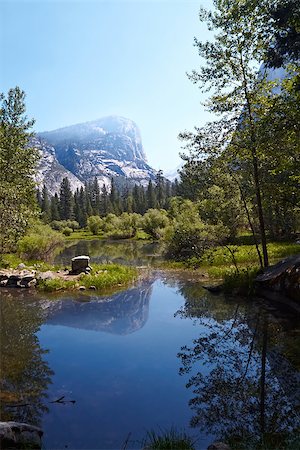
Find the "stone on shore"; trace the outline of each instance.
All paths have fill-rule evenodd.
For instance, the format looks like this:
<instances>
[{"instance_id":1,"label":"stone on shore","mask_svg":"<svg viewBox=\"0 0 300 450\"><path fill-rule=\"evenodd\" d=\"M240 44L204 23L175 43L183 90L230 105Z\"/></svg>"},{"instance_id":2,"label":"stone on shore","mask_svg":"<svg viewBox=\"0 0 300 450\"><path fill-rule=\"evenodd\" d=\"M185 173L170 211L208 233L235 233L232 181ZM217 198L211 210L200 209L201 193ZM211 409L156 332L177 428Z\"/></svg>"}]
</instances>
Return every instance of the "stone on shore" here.
<instances>
[{"instance_id":1,"label":"stone on shore","mask_svg":"<svg viewBox=\"0 0 300 450\"><path fill-rule=\"evenodd\" d=\"M74 274L86 273L90 271L89 262L90 262L90 258L91 257L82 255L82 256L73 257L71 261L72 265L71 273Z\"/></svg>"},{"instance_id":2,"label":"stone on shore","mask_svg":"<svg viewBox=\"0 0 300 450\"><path fill-rule=\"evenodd\" d=\"M41 439L43 432L40 428L24 423L14 422L0 422L0 448L7 449L27 448L36 449L41 449L42 444Z\"/></svg>"}]
</instances>

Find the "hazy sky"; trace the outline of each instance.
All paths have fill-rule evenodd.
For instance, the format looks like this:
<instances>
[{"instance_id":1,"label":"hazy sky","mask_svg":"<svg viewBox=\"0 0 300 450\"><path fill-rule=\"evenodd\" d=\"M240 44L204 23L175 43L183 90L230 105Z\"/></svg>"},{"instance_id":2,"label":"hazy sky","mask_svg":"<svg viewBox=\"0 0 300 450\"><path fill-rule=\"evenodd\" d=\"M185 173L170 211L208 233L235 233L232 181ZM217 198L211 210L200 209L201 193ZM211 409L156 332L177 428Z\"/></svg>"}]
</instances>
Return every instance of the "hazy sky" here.
<instances>
[{"instance_id":1,"label":"hazy sky","mask_svg":"<svg viewBox=\"0 0 300 450\"><path fill-rule=\"evenodd\" d=\"M35 130L40 131L49 130L114 114L133 119L140 128L144 146L150 164L156 169L161 168L166 171L173 169L180 163L179 153L181 144L177 138L179 132L204 123L209 118L201 103L203 97L199 89L188 80L186 73L200 66L201 61L193 44L194 36L205 40L207 28L199 22L198 15L200 5L211 7L211 0L155 0L143 1L113 0L75 1L43 0L29 1L0 0L0 90L4 92L17 85L26 91L28 116L36 118Z\"/></svg>"}]
</instances>

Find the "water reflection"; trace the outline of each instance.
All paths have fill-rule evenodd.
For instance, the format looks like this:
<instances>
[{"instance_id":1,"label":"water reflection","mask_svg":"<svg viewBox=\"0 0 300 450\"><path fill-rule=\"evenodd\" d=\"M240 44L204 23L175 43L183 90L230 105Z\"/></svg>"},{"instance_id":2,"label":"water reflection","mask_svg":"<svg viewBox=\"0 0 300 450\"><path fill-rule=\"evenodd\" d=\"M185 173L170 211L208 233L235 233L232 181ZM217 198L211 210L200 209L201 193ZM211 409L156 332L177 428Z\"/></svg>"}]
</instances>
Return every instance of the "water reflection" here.
<instances>
[{"instance_id":1,"label":"water reflection","mask_svg":"<svg viewBox=\"0 0 300 450\"><path fill-rule=\"evenodd\" d=\"M299 415L300 400L299 395L299 373L295 364L295 353L290 348L291 336L295 337L298 331L289 319L280 320L264 307L253 303L245 303L227 302L220 296L208 300L202 294L197 296L197 284L184 284L179 289L186 301L184 306L176 314L183 318L197 318L197 324L201 330L199 337L193 340L192 345L183 346L178 356L181 361L180 374L191 374L187 386L194 393L189 403L193 413L191 425L222 440L227 440L239 448L281 448L289 448L296 439L300 424ZM298 335L297 347L300 344Z\"/></svg>"},{"instance_id":2,"label":"water reflection","mask_svg":"<svg viewBox=\"0 0 300 450\"><path fill-rule=\"evenodd\" d=\"M40 425L41 415L47 411L47 389L51 381L52 372L44 358L48 350L42 349L36 334L44 320L43 313L37 302L25 300L21 297L16 300L11 294L1 295L0 310L0 318L1 328L0 332L1 346L1 367L0 412L2 421L12 420Z\"/></svg>"},{"instance_id":3,"label":"water reflection","mask_svg":"<svg viewBox=\"0 0 300 450\"><path fill-rule=\"evenodd\" d=\"M119 263L133 265L154 265L161 257L161 245L155 242L133 241L111 241L101 240L81 240L65 248L56 258L54 262L69 265L72 257L84 254L89 255L91 258L92 262L103 263L110 261L115 263Z\"/></svg>"},{"instance_id":4,"label":"water reflection","mask_svg":"<svg viewBox=\"0 0 300 450\"><path fill-rule=\"evenodd\" d=\"M67 298L53 302L49 302L46 306L47 310L47 324L68 326L74 328L98 331L102 331L114 334L124 335L135 332L143 327L147 321L149 312L149 303L152 290L151 283L144 284L120 293L107 297L91 297L89 302L77 302L72 299Z\"/></svg>"}]
</instances>

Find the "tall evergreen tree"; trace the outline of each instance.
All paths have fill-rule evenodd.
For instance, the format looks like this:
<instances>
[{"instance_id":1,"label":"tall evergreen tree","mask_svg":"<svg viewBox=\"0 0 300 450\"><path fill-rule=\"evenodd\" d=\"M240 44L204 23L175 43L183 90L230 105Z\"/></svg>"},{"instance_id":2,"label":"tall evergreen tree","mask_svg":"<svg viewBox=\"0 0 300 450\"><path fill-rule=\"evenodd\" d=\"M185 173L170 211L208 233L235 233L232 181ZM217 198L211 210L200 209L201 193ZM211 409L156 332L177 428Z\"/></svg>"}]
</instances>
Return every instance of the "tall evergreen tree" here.
<instances>
[{"instance_id":1,"label":"tall evergreen tree","mask_svg":"<svg viewBox=\"0 0 300 450\"><path fill-rule=\"evenodd\" d=\"M50 203L51 219L53 221L58 221L60 220L59 207L59 199L57 193L55 193L55 195L51 197Z\"/></svg>"},{"instance_id":2,"label":"tall evergreen tree","mask_svg":"<svg viewBox=\"0 0 300 450\"><path fill-rule=\"evenodd\" d=\"M66 176L62 181L60 189L60 197L59 204L60 216L61 220L64 220L73 219L73 208L74 204L73 199L73 195L70 187L70 183L69 180Z\"/></svg>"},{"instance_id":3,"label":"tall evergreen tree","mask_svg":"<svg viewBox=\"0 0 300 450\"><path fill-rule=\"evenodd\" d=\"M43 220L48 223L51 218L51 212L50 201L48 191L46 186L44 183L43 187L42 196L42 206Z\"/></svg>"},{"instance_id":4,"label":"tall evergreen tree","mask_svg":"<svg viewBox=\"0 0 300 450\"><path fill-rule=\"evenodd\" d=\"M150 178L147 189L147 208L149 209L153 209L157 208L157 200L155 192L152 181Z\"/></svg>"},{"instance_id":5,"label":"tall evergreen tree","mask_svg":"<svg viewBox=\"0 0 300 450\"><path fill-rule=\"evenodd\" d=\"M36 171L36 166L39 156L38 150L29 145L29 140L32 135L30 131L35 121L29 120L25 114L26 110L25 103L25 93L18 87L9 90L7 96L0 94L1 107L0 108L0 253L12 251L17 241L26 231L30 218L34 216L37 211L36 194L35 182L33 176Z\"/></svg>"}]
</instances>

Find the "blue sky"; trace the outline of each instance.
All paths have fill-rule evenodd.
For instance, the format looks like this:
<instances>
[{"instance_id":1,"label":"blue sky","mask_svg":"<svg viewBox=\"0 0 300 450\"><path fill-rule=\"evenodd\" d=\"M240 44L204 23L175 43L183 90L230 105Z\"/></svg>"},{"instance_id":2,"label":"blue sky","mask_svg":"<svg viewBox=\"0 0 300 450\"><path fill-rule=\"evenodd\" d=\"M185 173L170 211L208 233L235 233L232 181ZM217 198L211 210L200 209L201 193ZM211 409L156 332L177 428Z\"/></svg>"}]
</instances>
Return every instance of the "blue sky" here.
<instances>
[{"instance_id":1,"label":"blue sky","mask_svg":"<svg viewBox=\"0 0 300 450\"><path fill-rule=\"evenodd\" d=\"M140 128L144 146L150 164L156 169L161 168L165 171L174 169L181 161L178 155L181 145L177 138L179 132L205 123L209 117L201 103L204 98L199 89L188 80L186 73L200 66L201 61L193 44L194 36L203 40L208 35L205 26L199 22L198 15L200 5L211 7L211 0L160 0L140 1L117 0L99 1L43 0L29 1L0 0L0 54L1 58L0 77L0 90L4 92L18 84L27 93L27 111L29 116L36 118L35 131L49 130L114 114L133 119Z\"/></svg>"}]
</instances>

